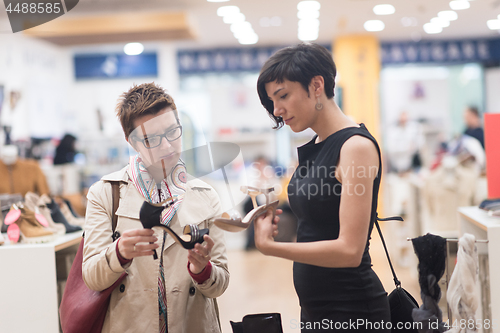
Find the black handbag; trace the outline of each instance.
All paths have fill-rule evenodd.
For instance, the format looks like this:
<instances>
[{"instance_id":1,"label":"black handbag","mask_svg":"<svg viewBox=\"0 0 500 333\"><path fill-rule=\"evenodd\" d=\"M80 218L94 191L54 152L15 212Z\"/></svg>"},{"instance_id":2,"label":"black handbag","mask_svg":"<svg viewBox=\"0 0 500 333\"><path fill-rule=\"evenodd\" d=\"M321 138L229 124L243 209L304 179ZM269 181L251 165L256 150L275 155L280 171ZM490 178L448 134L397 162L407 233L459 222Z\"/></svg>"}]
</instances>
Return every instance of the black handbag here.
<instances>
[{"instance_id":1,"label":"black handbag","mask_svg":"<svg viewBox=\"0 0 500 333\"><path fill-rule=\"evenodd\" d=\"M259 314L252 314L244 316L242 322L236 322L230 321L233 333L283 333L281 318L280 313L263 313Z\"/></svg>"},{"instance_id":2,"label":"black handbag","mask_svg":"<svg viewBox=\"0 0 500 333\"><path fill-rule=\"evenodd\" d=\"M418 303L412 295L403 288L401 287L401 283L397 278L396 274L391 261L389 255L378 221L398 220L403 221L402 217L393 217L381 219L377 217L375 224L379 233L392 273L396 288L388 295L389 304L390 306L392 329L391 327L391 332L410 332L418 333L418 330L414 326L414 322L412 316L413 309L415 309L419 307Z\"/></svg>"}]
</instances>

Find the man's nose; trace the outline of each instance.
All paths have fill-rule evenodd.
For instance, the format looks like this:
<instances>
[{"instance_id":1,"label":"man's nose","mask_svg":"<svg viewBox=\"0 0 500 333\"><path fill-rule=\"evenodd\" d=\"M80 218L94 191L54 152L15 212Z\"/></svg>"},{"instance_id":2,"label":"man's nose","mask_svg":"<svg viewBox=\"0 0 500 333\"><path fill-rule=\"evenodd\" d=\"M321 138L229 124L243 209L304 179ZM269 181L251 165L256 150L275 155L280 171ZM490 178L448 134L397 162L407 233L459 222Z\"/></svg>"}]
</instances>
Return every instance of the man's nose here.
<instances>
[{"instance_id":1,"label":"man's nose","mask_svg":"<svg viewBox=\"0 0 500 333\"><path fill-rule=\"evenodd\" d=\"M161 139L160 145L159 147L163 149L166 149L171 147L172 146L170 142L169 142L165 136L162 136Z\"/></svg>"}]
</instances>

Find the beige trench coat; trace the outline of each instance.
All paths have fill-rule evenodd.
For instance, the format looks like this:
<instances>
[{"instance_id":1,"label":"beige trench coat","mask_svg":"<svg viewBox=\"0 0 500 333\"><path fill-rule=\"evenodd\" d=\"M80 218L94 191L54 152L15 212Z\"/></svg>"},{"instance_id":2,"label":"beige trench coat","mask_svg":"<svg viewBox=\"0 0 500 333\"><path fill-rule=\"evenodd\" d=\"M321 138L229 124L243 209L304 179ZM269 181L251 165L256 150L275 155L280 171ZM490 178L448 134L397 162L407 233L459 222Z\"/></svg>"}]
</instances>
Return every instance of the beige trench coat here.
<instances>
[{"instance_id":1,"label":"beige trench coat","mask_svg":"<svg viewBox=\"0 0 500 333\"><path fill-rule=\"evenodd\" d=\"M154 260L152 256L135 258L124 269L119 263L116 251L116 242L112 241L111 217L112 213L112 193L110 181L121 181L120 190L120 203L117 212L118 220L116 230L121 233L128 229L143 228L139 218L139 212L144 199L129 179L126 167L120 171L105 176L89 189L85 226L85 243L83 257L83 279L89 288L95 290L104 290L113 284L123 272L127 271L128 275L113 292L102 332L148 332L159 333L158 284L159 260ZM206 220L221 213L219 198L213 188L199 180L189 180L187 186L184 201L169 225L177 234L182 234L183 227L187 224L198 224L200 228L209 227L211 236L215 244L211 252L212 273L209 279L201 284L197 284L188 273L187 264L187 252L167 234L164 252L164 269L166 285L168 333L189 333L220 332L220 326L215 298L223 294L229 284L229 275L223 231ZM160 257L163 229L153 228L160 247L157 251Z\"/></svg>"}]
</instances>

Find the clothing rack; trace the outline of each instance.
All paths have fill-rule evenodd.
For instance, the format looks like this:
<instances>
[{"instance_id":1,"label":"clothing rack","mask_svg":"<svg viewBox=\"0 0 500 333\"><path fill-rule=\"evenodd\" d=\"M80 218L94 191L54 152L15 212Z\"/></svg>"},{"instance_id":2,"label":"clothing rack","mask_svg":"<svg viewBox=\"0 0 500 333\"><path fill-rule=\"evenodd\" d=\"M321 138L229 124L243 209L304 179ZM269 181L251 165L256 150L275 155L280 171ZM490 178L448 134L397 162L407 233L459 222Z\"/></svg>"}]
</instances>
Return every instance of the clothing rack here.
<instances>
[{"instance_id":1,"label":"clothing rack","mask_svg":"<svg viewBox=\"0 0 500 333\"><path fill-rule=\"evenodd\" d=\"M445 263L446 271L446 291L448 288L450 278L448 258L449 258L449 248L448 244L451 243L458 243L459 239L455 238L446 238L446 259ZM451 325L452 321L452 317L450 308L448 304L448 302L446 302L447 307L448 321ZM475 243L487 243L490 241L488 240L475 240ZM411 241L413 239L409 237L408 236L407 241Z\"/></svg>"}]
</instances>

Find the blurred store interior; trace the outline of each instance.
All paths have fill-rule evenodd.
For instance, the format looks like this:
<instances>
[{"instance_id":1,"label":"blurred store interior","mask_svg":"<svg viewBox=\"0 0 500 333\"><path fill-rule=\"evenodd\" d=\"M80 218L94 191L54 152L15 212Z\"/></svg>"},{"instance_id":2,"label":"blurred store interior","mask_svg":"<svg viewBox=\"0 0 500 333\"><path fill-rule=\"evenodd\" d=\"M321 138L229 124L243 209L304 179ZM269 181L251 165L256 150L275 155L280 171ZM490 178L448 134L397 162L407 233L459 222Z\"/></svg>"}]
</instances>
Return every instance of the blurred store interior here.
<instances>
[{"instance_id":1,"label":"blurred store interior","mask_svg":"<svg viewBox=\"0 0 500 333\"><path fill-rule=\"evenodd\" d=\"M230 142L239 146L239 154L225 168L231 190L226 186L221 169L201 178L218 190L225 210L234 205L242 214L245 210L245 195L236 193L239 186L245 184L267 184L276 186L280 203L287 206L286 185L297 162L296 148L312 139L314 132L293 133L288 127L276 130L257 96L256 83L261 65L278 49L304 41L319 43L331 50L338 70L334 99L344 112L359 123L364 123L382 146L384 169L379 211L380 216L402 215L406 222L382 222L382 226L392 259L403 285L420 303L417 266L418 260L408 239L431 233L456 240L464 233L464 215L459 214L459 207L472 207L489 198L487 167L493 145L500 137L492 131L480 135L473 129L484 128L486 115L500 114L500 0L377 1L219 0L80 0L76 6L61 17L36 27L13 33L7 12L0 6L0 153L4 170L12 159L34 164L32 173L39 169L49 189L34 185L32 191L48 195L61 205L66 199L79 217L85 216L86 194L90 186L104 175L120 169L128 163L131 152L115 113L117 98L135 84L155 81L171 93L180 112L183 129L183 149L187 150L215 142ZM251 234L226 232L231 284L219 301L223 332L231 332L229 321L240 321L246 313L281 312L284 332L295 332L290 323L299 318L299 303L293 287L291 262L264 256L253 248ZM490 279L495 273L487 245L478 244L482 302L478 318L500 318L500 307L490 299ZM395 287L379 237L374 229L371 242L374 268L389 293ZM4 215L9 211L13 194L24 197L26 193L13 193L8 172L0 173L0 201ZM456 256L457 242L449 242L448 271L440 283L443 294L440 307L447 318L446 287ZM294 241L296 222L291 212L285 212L280 227L280 241ZM57 254L58 302L64 289L64 271L72 263L63 252ZM71 141L63 159L56 162L56 150L65 139ZM476 237L484 240L491 236L489 229L479 228ZM0 314L9 306L0 296ZM12 246L3 230L6 243L0 249Z\"/></svg>"}]
</instances>

